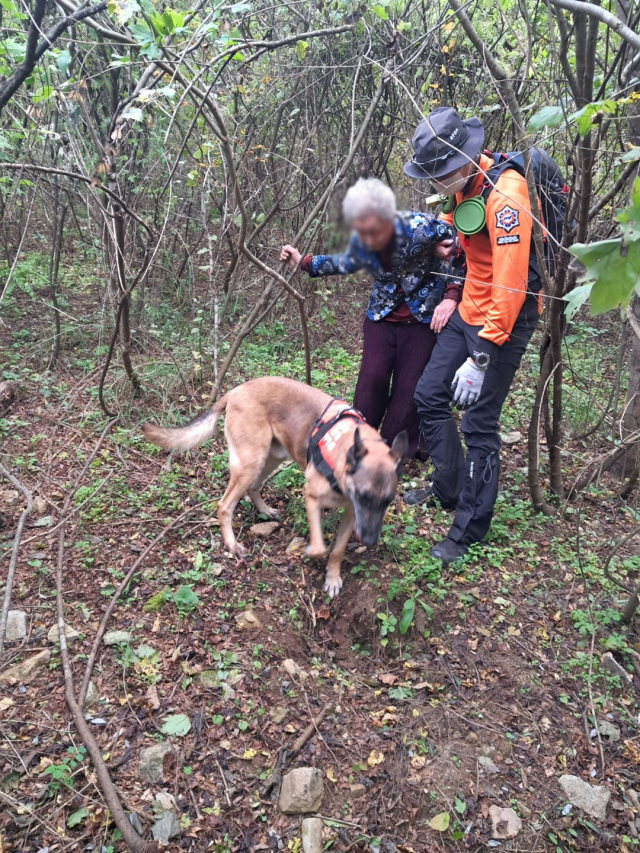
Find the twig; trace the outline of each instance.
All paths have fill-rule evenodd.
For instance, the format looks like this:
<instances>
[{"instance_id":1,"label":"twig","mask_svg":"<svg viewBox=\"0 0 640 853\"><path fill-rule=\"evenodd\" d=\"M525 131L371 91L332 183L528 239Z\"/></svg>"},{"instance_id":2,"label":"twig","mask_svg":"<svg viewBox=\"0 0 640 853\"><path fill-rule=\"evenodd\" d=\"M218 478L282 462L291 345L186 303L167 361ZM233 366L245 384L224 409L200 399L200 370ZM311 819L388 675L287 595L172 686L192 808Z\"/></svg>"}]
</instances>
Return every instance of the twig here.
<instances>
[{"instance_id":1,"label":"twig","mask_svg":"<svg viewBox=\"0 0 640 853\"><path fill-rule=\"evenodd\" d=\"M23 494L26 500L26 507L19 519L13 543L6 583L2 610L0 616L0 656L2 655L4 644L7 620L9 611L18 555L22 534L27 520L31 513L33 501L32 493L23 486L4 466L0 463L0 473L16 488Z\"/></svg>"},{"instance_id":2,"label":"twig","mask_svg":"<svg viewBox=\"0 0 640 853\"><path fill-rule=\"evenodd\" d=\"M65 528L66 516L74 496L81 484L91 464L95 458L107 434L117 419L112 419L106 426L66 498L61 511L61 521L59 534L56 576L56 598L59 639L65 686L65 697L74 722L94 766L100 788L116 825L120 831L124 841L134 853L155 853L158 849L156 842L145 842L134 829L124 811L100 749L84 718L81 706L76 700L74 683L66 637L63 594L63 573L65 558Z\"/></svg>"},{"instance_id":3,"label":"twig","mask_svg":"<svg viewBox=\"0 0 640 853\"><path fill-rule=\"evenodd\" d=\"M599 747L601 762L601 769L604 774L605 768L605 762L604 751L596 714L592 690L592 682L593 660L595 640L595 626L592 632L591 646L589 660L588 684L587 684L590 707Z\"/></svg>"},{"instance_id":4,"label":"twig","mask_svg":"<svg viewBox=\"0 0 640 853\"><path fill-rule=\"evenodd\" d=\"M305 729L300 736L295 742L292 748L287 755L287 760L290 760L296 756L316 732L320 735L318 727L326 715L332 712L333 708L333 703L327 703L317 716Z\"/></svg>"}]
</instances>

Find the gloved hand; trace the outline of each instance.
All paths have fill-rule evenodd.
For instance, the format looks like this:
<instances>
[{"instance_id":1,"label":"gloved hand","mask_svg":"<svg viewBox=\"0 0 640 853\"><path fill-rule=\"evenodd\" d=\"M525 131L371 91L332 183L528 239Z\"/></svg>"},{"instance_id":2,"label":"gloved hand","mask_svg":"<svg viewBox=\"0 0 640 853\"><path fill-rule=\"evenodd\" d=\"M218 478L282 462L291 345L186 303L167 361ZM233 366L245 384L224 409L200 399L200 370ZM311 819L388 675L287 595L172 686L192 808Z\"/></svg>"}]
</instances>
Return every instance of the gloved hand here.
<instances>
[{"instance_id":1,"label":"gloved hand","mask_svg":"<svg viewBox=\"0 0 640 853\"><path fill-rule=\"evenodd\" d=\"M480 395L486 372L486 367L482 368L478 367L474 361L470 356L455 373L451 387L454 392L454 401L460 409L464 409L476 402Z\"/></svg>"}]
</instances>

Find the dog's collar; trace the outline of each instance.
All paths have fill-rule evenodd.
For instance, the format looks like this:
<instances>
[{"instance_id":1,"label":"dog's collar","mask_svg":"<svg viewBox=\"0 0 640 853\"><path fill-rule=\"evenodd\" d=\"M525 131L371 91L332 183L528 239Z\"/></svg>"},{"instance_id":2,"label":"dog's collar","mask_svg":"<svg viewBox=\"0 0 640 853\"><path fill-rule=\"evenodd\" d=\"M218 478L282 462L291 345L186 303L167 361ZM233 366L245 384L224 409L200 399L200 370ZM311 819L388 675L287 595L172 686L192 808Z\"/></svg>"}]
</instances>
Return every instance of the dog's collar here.
<instances>
[{"instance_id":1,"label":"dog's collar","mask_svg":"<svg viewBox=\"0 0 640 853\"><path fill-rule=\"evenodd\" d=\"M335 450L339 440L349 428L347 420L353 420L359 423L366 423L365 419L359 411L340 398L334 398L329 403L314 424L310 434L307 452L307 462L311 461L316 469L328 480L333 491L343 494L334 475L335 463Z\"/></svg>"}]
</instances>

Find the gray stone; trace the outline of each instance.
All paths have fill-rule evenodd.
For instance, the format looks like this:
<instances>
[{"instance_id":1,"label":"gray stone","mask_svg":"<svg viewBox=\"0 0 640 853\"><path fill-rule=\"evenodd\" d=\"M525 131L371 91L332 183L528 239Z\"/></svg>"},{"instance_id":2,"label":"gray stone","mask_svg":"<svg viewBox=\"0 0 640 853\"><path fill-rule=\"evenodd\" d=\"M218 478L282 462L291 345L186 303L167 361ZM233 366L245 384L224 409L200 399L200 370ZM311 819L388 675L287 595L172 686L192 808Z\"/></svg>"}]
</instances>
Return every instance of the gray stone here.
<instances>
[{"instance_id":1,"label":"gray stone","mask_svg":"<svg viewBox=\"0 0 640 853\"><path fill-rule=\"evenodd\" d=\"M65 623L65 635L68 643L80 637L80 633L67 623ZM57 624L54 624L49 630L47 636L49 642L54 643L59 643L59 629Z\"/></svg>"},{"instance_id":2,"label":"gray stone","mask_svg":"<svg viewBox=\"0 0 640 853\"><path fill-rule=\"evenodd\" d=\"M103 643L108 646L111 646L120 643L130 643L131 639L131 632L122 630L113 630L105 633L103 637Z\"/></svg>"},{"instance_id":3,"label":"gray stone","mask_svg":"<svg viewBox=\"0 0 640 853\"><path fill-rule=\"evenodd\" d=\"M139 775L141 780L150 783L157 783L162 781L164 776L164 771L163 764L165 756L172 752L173 748L169 742L164 741L153 745L140 751L139 766Z\"/></svg>"},{"instance_id":4,"label":"gray stone","mask_svg":"<svg viewBox=\"0 0 640 853\"><path fill-rule=\"evenodd\" d=\"M287 553L295 554L299 555L303 553L306 544L306 540L301 537L294 537L289 544L286 550Z\"/></svg>"},{"instance_id":5,"label":"gray stone","mask_svg":"<svg viewBox=\"0 0 640 853\"><path fill-rule=\"evenodd\" d=\"M261 628L262 624L256 614L251 608L241 613L235 615L234 619L238 627L243 630L256 630Z\"/></svg>"},{"instance_id":6,"label":"gray stone","mask_svg":"<svg viewBox=\"0 0 640 853\"><path fill-rule=\"evenodd\" d=\"M154 839L164 845L168 845L170 840L178 835L181 830L181 825L177 815L173 810L165 810L161 819L154 824L152 828L152 834Z\"/></svg>"},{"instance_id":7,"label":"gray stone","mask_svg":"<svg viewBox=\"0 0 640 853\"><path fill-rule=\"evenodd\" d=\"M489 810L492 823L492 837L495 839L507 839L514 838L520 831L522 827L522 821L512 808L501 808L493 804Z\"/></svg>"},{"instance_id":8,"label":"gray stone","mask_svg":"<svg viewBox=\"0 0 640 853\"><path fill-rule=\"evenodd\" d=\"M33 500L32 507L32 512L36 515L42 515L46 511L47 507L47 503L45 499L40 496L36 496Z\"/></svg>"},{"instance_id":9,"label":"gray stone","mask_svg":"<svg viewBox=\"0 0 640 853\"><path fill-rule=\"evenodd\" d=\"M274 723L278 724L282 723L287 716L289 712L288 708L282 707L276 707L269 710L269 715Z\"/></svg>"},{"instance_id":10,"label":"gray stone","mask_svg":"<svg viewBox=\"0 0 640 853\"><path fill-rule=\"evenodd\" d=\"M491 774L498 774L500 771L493 761L487 756L482 755L478 757L478 762L485 771Z\"/></svg>"},{"instance_id":11,"label":"gray stone","mask_svg":"<svg viewBox=\"0 0 640 853\"><path fill-rule=\"evenodd\" d=\"M5 490L0 493L0 499L5 509L12 508L16 506L18 502L20 496L18 492L14 490Z\"/></svg>"},{"instance_id":12,"label":"gray stone","mask_svg":"<svg viewBox=\"0 0 640 853\"><path fill-rule=\"evenodd\" d=\"M274 533L280 526L278 522L273 521L254 524L249 529L252 534L262 537L267 537Z\"/></svg>"},{"instance_id":13,"label":"gray stone","mask_svg":"<svg viewBox=\"0 0 640 853\"><path fill-rule=\"evenodd\" d=\"M366 786L360 783L354 783L349 785L352 798L358 798L366 793Z\"/></svg>"},{"instance_id":14,"label":"gray stone","mask_svg":"<svg viewBox=\"0 0 640 853\"><path fill-rule=\"evenodd\" d=\"M49 663L51 657L51 653L47 648L39 653L23 661L0 674L0 682L8 683L12 685L19 683L27 683L35 677L39 669Z\"/></svg>"},{"instance_id":15,"label":"gray stone","mask_svg":"<svg viewBox=\"0 0 640 853\"><path fill-rule=\"evenodd\" d=\"M302 849L304 853L322 853L323 847L322 837L323 823L322 819L318 818L306 818L302 820L301 829Z\"/></svg>"},{"instance_id":16,"label":"gray stone","mask_svg":"<svg viewBox=\"0 0 640 853\"><path fill-rule=\"evenodd\" d=\"M560 777L559 782L569 802L596 819L605 821L607 806L612 792L601 786L594 786L573 775L564 775Z\"/></svg>"},{"instance_id":17,"label":"gray stone","mask_svg":"<svg viewBox=\"0 0 640 853\"><path fill-rule=\"evenodd\" d=\"M26 612L17 610L9 610L7 618L5 638L7 642L16 641L22 639L26 636L27 630L27 616Z\"/></svg>"},{"instance_id":18,"label":"gray stone","mask_svg":"<svg viewBox=\"0 0 640 853\"><path fill-rule=\"evenodd\" d=\"M91 680L88 685L85 700L84 707L87 708L91 705L96 702L99 697L99 692L97 688Z\"/></svg>"},{"instance_id":19,"label":"gray stone","mask_svg":"<svg viewBox=\"0 0 640 853\"><path fill-rule=\"evenodd\" d=\"M279 809L285 814L299 814L319 811L323 797L323 784L321 772L316 768L305 767L295 769L286 774L283 779L279 799Z\"/></svg>"},{"instance_id":20,"label":"gray stone","mask_svg":"<svg viewBox=\"0 0 640 853\"><path fill-rule=\"evenodd\" d=\"M621 734L619 728L607 720L602 720L597 723L598 730L601 736L605 736L612 742L616 742L620 740Z\"/></svg>"}]
</instances>

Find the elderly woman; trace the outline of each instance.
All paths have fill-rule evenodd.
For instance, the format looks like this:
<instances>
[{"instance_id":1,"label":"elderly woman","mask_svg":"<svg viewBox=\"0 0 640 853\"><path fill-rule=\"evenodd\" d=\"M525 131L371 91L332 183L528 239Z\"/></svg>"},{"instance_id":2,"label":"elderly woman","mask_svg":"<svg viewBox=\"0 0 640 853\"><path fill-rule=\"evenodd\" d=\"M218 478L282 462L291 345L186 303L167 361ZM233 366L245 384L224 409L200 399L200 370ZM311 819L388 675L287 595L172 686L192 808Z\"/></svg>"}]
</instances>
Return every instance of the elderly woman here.
<instances>
[{"instance_id":1,"label":"elderly woman","mask_svg":"<svg viewBox=\"0 0 640 853\"><path fill-rule=\"evenodd\" d=\"M363 353L353 404L376 430L382 424L381 435L391 444L398 433L406 429L409 440L408 456L426 458L420 449L419 420L413 397L416 385L430 357L439 333L455 310L462 293L457 280L449 278L447 260L452 252L453 232L449 226L430 215L408 211L397 211L395 195L389 187L376 178L361 179L347 191L343 203L343 217L353 230L348 248L343 254L307 256L303 258L294 246L284 245L280 259L296 265L313 277L353 273L364 268L374 279L363 331Z\"/></svg>"}]
</instances>

